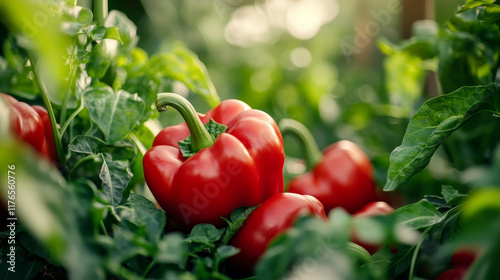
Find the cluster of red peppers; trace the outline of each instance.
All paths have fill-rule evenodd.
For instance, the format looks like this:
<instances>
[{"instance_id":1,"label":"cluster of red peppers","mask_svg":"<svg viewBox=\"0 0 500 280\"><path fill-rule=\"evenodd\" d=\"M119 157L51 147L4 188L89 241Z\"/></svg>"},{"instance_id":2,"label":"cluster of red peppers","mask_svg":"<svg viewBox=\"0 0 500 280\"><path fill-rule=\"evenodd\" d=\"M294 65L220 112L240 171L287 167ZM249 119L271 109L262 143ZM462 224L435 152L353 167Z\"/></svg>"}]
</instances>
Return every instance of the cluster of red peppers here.
<instances>
[{"instance_id":1,"label":"cluster of red peppers","mask_svg":"<svg viewBox=\"0 0 500 280\"><path fill-rule=\"evenodd\" d=\"M366 155L353 142L341 141L320 152L308 131L296 121L288 120L282 121L279 127L269 115L259 110L253 109L243 102L236 100L226 100L204 114L197 113L193 106L184 98L177 94L161 93L157 99L157 109L163 112L169 105L178 111L186 122L166 127L156 136L152 148L148 150L143 159L144 174L148 186L159 204L180 230L187 232L198 223L209 223L222 228L225 224L223 217L228 217L235 208L258 206L248 217L241 228L228 242L242 251L233 258L242 271L251 271L273 237L290 227L298 215L309 214L326 220L326 212L340 206L353 215L359 211L377 215L391 212L370 206L370 210L361 210L366 204L377 200L371 163ZM310 171L292 180L287 187L288 192L284 192L283 170L285 157L282 133L296 134L303 141Z\"/></svg>"}]
</instances>

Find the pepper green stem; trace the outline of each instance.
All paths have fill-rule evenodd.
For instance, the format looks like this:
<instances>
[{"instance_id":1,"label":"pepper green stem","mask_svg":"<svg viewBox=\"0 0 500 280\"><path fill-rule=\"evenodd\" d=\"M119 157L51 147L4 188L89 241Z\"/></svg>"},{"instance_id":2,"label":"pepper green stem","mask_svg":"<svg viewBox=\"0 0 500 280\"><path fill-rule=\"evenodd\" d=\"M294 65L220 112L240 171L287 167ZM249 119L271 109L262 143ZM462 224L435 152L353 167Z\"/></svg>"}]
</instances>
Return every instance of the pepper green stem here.
<instances>
[{"instance_id":1,"label":"pepper green stem","mask_svg":"<svg viewBox=\"0 0 500 280\"><path fill-rule=\"evenodd\" d=\"M279 121L279 127L283 135L289 134L296 137L299 141L303 148L305 155L307 170L310 170L317 164L322 160L323 156L313 136L306 126L295 120L286 118Z\"/></svg>"},{"instance_id":2,"label":"pepper green stem","mask_svg":"<svg viewBox=\"0 0 500 280\"><path fill-rule=\"evenodd\" d=\"M56 153L59 163L65 166L66 162L66 158L64 152L61 139L61 135L57 127L57 122L55 116L54 111L52 107L51 102L48 96L48 90L44 82L40 76L38 67L37 63L29 50L28 52L28 57L31 62L35 79L40 90L41 96L45 107L48 113L52 131Z\"/></svg>"},{"instance_id":3,"label":"pepper green stem","mask_svg":"<svg viewBox=\"0 0 500 280\"><path fill-rule=\"evenodd\" d=\"M102 27L108 14L108 1L106 0L94 0L93 3L93 11L95 16L95 20L98 27Z\"/></svg>"},{"instance_id":4,"label":"pepper green stem","mask_svg":"<svg viewBox=\"0 0 500 280\"><path fill-rule=\"evenodd\" d=\"M353 255L359 258L363 263L363 264L367 264L371 262L372 258L372 257L368 251L359 245L355 243L351 242L348 242L347 245L347 250Z\"/></svg>"},{"instance_id":5,"label":"pepper green stem","mask_svg":"<svg viewBox=\"0 0 500 280\"><path fill-rule=\"evenodd\" d=\"M173 93L159 93L157 96L156 104L158 112L166 111L168 106L170 106L177 110L181 115L185 121L191 134L191 149L196 152L213 145L215 141L214 137L210 134L204 126L202 122L199 118L197 113L195 109L189 101L183 97L177 94Z\"/></svg>"}]
</instances>

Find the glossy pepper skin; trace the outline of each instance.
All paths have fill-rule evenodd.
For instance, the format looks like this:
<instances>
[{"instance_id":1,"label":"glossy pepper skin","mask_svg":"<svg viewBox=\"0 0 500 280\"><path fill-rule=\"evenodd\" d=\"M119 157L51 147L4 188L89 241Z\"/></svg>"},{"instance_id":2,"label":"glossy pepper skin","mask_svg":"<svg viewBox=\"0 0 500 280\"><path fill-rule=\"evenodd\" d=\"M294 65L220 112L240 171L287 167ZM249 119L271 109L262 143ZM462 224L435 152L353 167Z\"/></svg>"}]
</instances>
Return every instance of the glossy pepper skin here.
<instances>
[{"instance_id":1,"label":"glossy pepper skin","mask_svg":"<svg viewBox=\"0 0 500 280\"><path fill-rule=\"evenodd\" d=\"M367 218L386 215L393 213L395 209L390 205L385 202L381 201L374 201L376 202L371 202L366 205L361 209L353 215L354 219ZM355 243L361 246L368 251L372 255L379 250L382 246L382 244L371 243L363 241L360 239L358 234L353 230L351 239Z\"/></svg>"},{"instance_id":2,"label":"glossy pepper skin","mask_svg":"<svg viewBox=\"0 0 500 280\"><path fill-rule=\"evenodd\" d=\"M373 177L373 168L369 159L363 151L354 143L347 140L343 140L330 145L321 153L311 134L305 126L293 120L285 119L280 122L280 128L284 136L287 133L297 136L304 146L308 168L309 171L294 178L289 182L287 188L288 192L312 195L322 202L327 213L332 209L338 207L342 207L349 213L353 214L359 210L368 203L377 200L376 189Z\"/></svg>"},{"instance_id":3,"label":"glossy pepper skin","mask_svg":"<svg viewBox=\"0 0 500 280\"><path fill-rule=\"evenodd\" d=\"M57 156L55 150L49 117L46 109L40 106L31 106L24 102L20 102L15 98L2 92L0 95L10 106L10 128L11 132L38 151L45 157L55 162L57 161Z\"/></svg>"},{"instance_id":4,"label":"glossy pepper skin","mask_svg":"<svg viewBox=\"0 0 500 280\"><path fill-rule=\"evenodd\" d=\"M261 256L265 251L269 243L274 237L283 232L292 226L295 219L302 214L310 214L326 220L327 218L323 206L320 201L313 197L308 195L302 195L291 193L281 193L275 195L263 203L252 212L237 233L230 239L229 244L241 250L239 253L230 259L231 265L239 271L245 273L251 273Z\"/></svg>"},{"instance_id":5,"label":"glossy pepper skin","mask_svg":"<svg viewBox=\"0 0 500 280\"><path fill-rule=\"evenodd\" d=\"M226 100L204 114L192 117L206 124L210 119L227 126L227 130L218 136L212 144L186 159L181 154L178 142L193 134L188 122L164 128L156 137L152 147L144 156L143 165L146 182L159 204L172 219L185 230L190 230L195 224L208 223L221 227L226 224L221 217L228 217L235 208L258 205L275 194L283 192L283 174L284 156L282 136L274 120L264 112L252 109L242 101L234 100Z\"/></svg>"}]
</instances>

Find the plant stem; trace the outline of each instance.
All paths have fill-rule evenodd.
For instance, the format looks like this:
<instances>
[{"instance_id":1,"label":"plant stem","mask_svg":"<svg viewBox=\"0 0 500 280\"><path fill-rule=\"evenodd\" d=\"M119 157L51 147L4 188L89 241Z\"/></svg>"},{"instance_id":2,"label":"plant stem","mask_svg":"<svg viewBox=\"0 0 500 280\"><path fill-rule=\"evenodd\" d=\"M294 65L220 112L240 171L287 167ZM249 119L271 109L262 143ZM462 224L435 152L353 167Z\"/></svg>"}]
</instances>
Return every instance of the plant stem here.
<instances>
[{"instance_id":1,"label":"plant stem","mask_svg":"<svg viewBox=\"0 0 500 280\"><path fill-rule=\"evenodd\" d=\"M168 106L170 106L177 110L181 115L185 121L188 127L191 134L191 149L196 152L213 145L215 141L214 137L210 134L204 126L192 104L183 97L177 94L173 93L159 93L157 96L156 104L158 112L166 111Z\"/></svg>"},{"instance_id":2,"label":"plant stem","mask_svg":"<svg viewBox=\"0 0 500 280\"><path fill-rule=\"evenodd\" d=\"M72 121L83 109L84 108L83 103L83 95L81 98L79 107L73 113L65 122L61 128L60 133L61 136L63 136L65 132L69 125Z\"/></svg>"},{"instance_id":3,"label":"plant stem","mask_svg":"<svg viewBox=\"0 0 500 280\"><path fill-rule=\"evenodd\" d=\"M38 86L40 90L42 99L46 109L47 109L52 131L53 138L54 140L54 144L57 156L59 163L65 166L66 160L59 131L57 128L57 124L53 109L50 100L48 96L48 90L40 75L38 70L37 63L34 58L30 51L28 51L28 57L31 62L34 75Z\"/></svg>"},{"instance_id":4,"label":"plant stem","mask_svg":"<svg viewBox=\"0 0 500 280\"><path fill-rule=\"evenodd\" d=\"M360 259L363 263L363 264L367 264L371 262L372 258L372 257L368 251L359 245L355 243L351 242L348 242L347 245L347 250Z\"/></svg>"},{"instance_id":5,"label":"plant stem","mask_svg":"<svg viewBox=\"0 0 500 280\"><path fill-rule=\"evenodd\" d=\"M104 26L105 20L108 14L108 1L106 0L94 0L93 3L93 7L95 20L98 27L100 27Z\"/></svg>"},{"instance_id":6,"label":"plant stem","mask_svg":"<svg viewBox=\"0 0 500 280\"><path fill-rule=\"evenodd\" d=\"M285 118L280 121L279 126L280 130L283 135L289 134L297 137L304 150L307 170L311 170L314 166L320 162L323 156L313 136L306 126L296 120Z\"/></svg>"},{"instance_id":7,"label":"plant stem","mask_svg":"<svg viewBox=\"0 0 500 280\"><path fill-rule=\"evenodd\" d=\"M422 234L417 242L414 253L413 254L411 264L410 266L409 277L410 280L413 280L414 278L413 276L416 262L419 250L424 241L427 234L430 230L433 227L431 226L427 227Z\"/></svg>"},{"instance_id":8,"label":"plant stem","mask_svg":"<svg viewBox=\"0 0 500 280\"><path fill-rule=\"evenodd\" d=\"M145 277L149 274L150 270L154 267L155 264L156 266L156 262L155 261L151 261L151 262L145 270L142 276L143 278L147 278Z\"/></svg>"}]
</instances>

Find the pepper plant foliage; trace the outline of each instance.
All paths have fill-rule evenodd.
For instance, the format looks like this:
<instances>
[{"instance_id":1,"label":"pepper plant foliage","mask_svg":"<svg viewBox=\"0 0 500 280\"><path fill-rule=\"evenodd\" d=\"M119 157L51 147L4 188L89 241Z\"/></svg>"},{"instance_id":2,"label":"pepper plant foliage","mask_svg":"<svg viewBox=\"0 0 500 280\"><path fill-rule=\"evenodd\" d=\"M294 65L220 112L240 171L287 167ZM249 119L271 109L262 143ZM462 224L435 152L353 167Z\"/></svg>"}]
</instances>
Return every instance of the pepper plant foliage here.
<instances>
[{"instance_id":1,"label":"pepper plant foliage","mask_svg":"<svg viewBox=\"0 0 500 280\"><path fill-rule=\"evenodd\" d=\"M461 127L470 119L481 113L487 113L487 117L483 115L481 119L487 123L495 123L500 112L500 95L498 73L500 66L500 32L498 22L500 18L498 1L467 1L455 17L449 20L443 30L433 34L429 32L424 36L416 36L398 46L383 45L383 49L388 53L404 53L410 57L414 57L424 61L436 62L437 74L444 94L429 100L425 102L411 119L401 145L392 151L385 190L389 191L393 190L407 182L409 178L426 167L434 153L450 135ZM499 141L486 142L481 143L480 157L494 147ZM494 140L500 140L496 136Z\"/></svg>"},{"instance_id":2,"label":"pepper plant foliage","mask_svg":"<svg viewBox=\"0 0 500 280\"><path fill-rule=\"evenodd\" d=\"M142 156L151 145L156 132L154 127L158 114L154 103L158 92L170 92L174 81L182 82L193 93L199 95L214 107L219 99L205 67L195 54L179 43L172 46L169 52L150 55L136 45L139 39L135 24L119 11L107 12L103 1L95 0L93 11L76 5L76 1L42 0L0 1L3 20L11 33L2 47L3 55L0 59L0 90L32 104L50 105L53 125L58 124L55 143L58 148L59 165L49 164L9 134L7 105L0 100L0 168L15 165L16 186L15 273L10 273L4 257L11 252L6 240L11 232L2 228L0 235L0 279L231 279L226 260L239 252L227 243L254 208L236 208L222 229L209 224L197 224L189 234L165 232L170 220L155 204L145 185L142 173ZM443 94L425 102L410 121L402 143L391 155L386 190L393 190L403 185L426 166L438 148L444 146L452 164L460 171L476 166L482 176L465 182L443 186L440 195L428 195L416 202L400 207L392 215L356 220L341 209L333 209L327 222L305 216L297 220L293 228L274 239L250 278L255 279L434 279L450 266L450 256L456 247L465 245L480 248L481 253L466 275L466 279L496 279L500 265L500 195L499 190L500 134L492 133L489 137L476 133L477 129L498 132L500 108L499 75L500 56L499 1L468 0L455 17L437 32L430 30L398 45L382 43L382 50L389 56L401 55L413 61L422 61L422 67L437 72ZM373 257L349 242L352 228L367 233L368 240L384 245ZM458 152L452 135L462 131L469 135ZM7 172L0 172L0 191L7 194ZM35 13L45 16L45 22L36 21ZM406 73L392 69L391 73Z\"/></svg>"}]
</instances>

